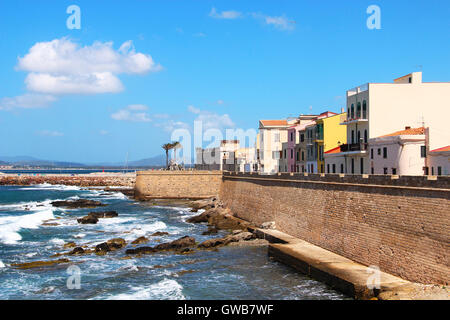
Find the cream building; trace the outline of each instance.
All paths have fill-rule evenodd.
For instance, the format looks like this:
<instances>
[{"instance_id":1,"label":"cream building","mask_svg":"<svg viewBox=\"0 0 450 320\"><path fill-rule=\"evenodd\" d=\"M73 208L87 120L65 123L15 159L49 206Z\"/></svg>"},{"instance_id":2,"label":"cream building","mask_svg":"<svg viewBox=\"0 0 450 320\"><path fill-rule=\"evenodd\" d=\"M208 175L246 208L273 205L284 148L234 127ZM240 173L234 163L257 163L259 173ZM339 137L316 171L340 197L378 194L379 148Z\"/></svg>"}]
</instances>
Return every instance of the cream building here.
<instances>
[{"instance_id":1,"label":"cream building","mask_svg":"<svg viewBox=\"0 0 450 320\"><path fill-rule=\"evenodd\" d=\"M234 154L240 147L239 140L222 140L219 147L203 149L204 148L196 148L196 158L195 169L200 170L224 170L225 165L233 165L235 162L234 158Z\"/></svg>"},{"instance_id":2,"label":"cream building","mask_svg":"<svg viewBox=\"0 0 450 320\"><path fill-rule=\"evenodd\" d=\"M347 115L340 123L347 126L347 143L340 146L340 152L326 157L329 163L338 167L344 162L345 173L354 174L371 173L368 145L369 139L386 135L406 126L415 127L429 127L429 142L426 147L428 151L447 145L450 139L450 131L447 123L450 115L450 82L422 82L422 72L415 72L396 79L391 83L369 83L347 91Z\"/></svg>"},{"instance_id":3,"label":"cream building","mask_svg":"<svg viewBox=\"0 0 450 320\"><path fill-rule=\"evenodd\" d=\"M287 130L291 125L295 123L295 120L288 121L286 120L259 120L259 131L258 135L259 141L259 151L257 155L258 167L258 172L269 174L277 173L279 169L279 161L281 157L282 148L282 144L287 141Z\"/></svg>"}]
</instances>

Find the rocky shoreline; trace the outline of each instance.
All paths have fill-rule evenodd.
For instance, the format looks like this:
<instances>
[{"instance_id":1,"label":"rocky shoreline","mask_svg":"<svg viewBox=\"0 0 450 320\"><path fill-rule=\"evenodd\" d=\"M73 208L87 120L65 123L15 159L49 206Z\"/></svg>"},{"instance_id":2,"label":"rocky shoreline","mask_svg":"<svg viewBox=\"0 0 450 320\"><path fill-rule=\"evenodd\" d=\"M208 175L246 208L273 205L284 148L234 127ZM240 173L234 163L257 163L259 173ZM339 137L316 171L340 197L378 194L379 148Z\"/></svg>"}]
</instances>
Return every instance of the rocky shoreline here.
<instances>
[{"instance_id":1,"label":"rocky shoreline","mask_svg":"<svg viewBox=\"0 0 450 320\"><path fill-rule=\"evenodd\" d=\"M69 186L92 187L121 187L126 188L129 190L133 189L135 184L135 174L112 174L72 175L67 175L63 174L59 175L55 174L49 175L18 175L6 174L4 175L0 175L0 185L13 185L28 186L40 184L65 185Z\"/></svg>"}]
</instances>

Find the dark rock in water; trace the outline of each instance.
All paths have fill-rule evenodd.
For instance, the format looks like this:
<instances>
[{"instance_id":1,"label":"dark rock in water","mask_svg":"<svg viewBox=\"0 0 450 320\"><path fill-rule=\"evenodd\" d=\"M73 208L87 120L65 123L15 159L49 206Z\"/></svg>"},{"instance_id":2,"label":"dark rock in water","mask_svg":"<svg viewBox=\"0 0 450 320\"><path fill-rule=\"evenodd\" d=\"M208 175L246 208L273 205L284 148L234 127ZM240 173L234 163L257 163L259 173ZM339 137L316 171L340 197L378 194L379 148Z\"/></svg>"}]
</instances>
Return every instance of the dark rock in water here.
<instances>
[{"instance_id":1,"label":"dark rock in water","mask_svg":"<svg viewBox=\"0 0 450 320\"><path fill-rule=\"evenodd\" d=\"M201 214L196 216L191 217L186 220L186 222L191 223L203 223L208 222L209 216L209 211L206 211Z\"/></svg>"},{"instance_id":2,"label":"dark rock in water","mask_svg":"<svg viewBox=\"0 0 450 320\"><path fill-rule=\"evenodd\" d=\"M128 254L148 254L158 252L152 247L138 247L140 248L131 249L127 249L125 253Z\"/></svg>"},{"instance_id":3,"label":"dark rock in water","mask_svg":"<svg viewBox=\"0 0 450 320\"><path fill-rule=\"evenodd\" d=\"M77 222L81 224L95 224L99 221L98 218L90 216L84 216L84 217L77 219Z\"/></svg>"},{"instance_id":4,"label":"dark rock in water","mask_svg":"<svg viewBox=\"0 0 450 320\"><path fill-rule=\"evenodd\" d=\"M102 252L106 252L104 253L111 251L107 243L105 241L104 243L98 244L95 248L95 252L97 253Z\"/></svg>"},{"instance_id":5,"label":"dark rock in water","mask_svg":"<svg viewBox=\"0 0 450 320\"><path fill-rule=\"evenodd\" d=\"M227 236L223 238L210 239L205 241L198 245L199 248L207 249L216 247L220 246L224 246L234 242L248 241L254 239L255 237L253 233L247 232L237 231L232 234Z\"/></svg>"},{"instance_id":6,"label":"dark rock in water","mask_svg":"<svg viewBox=\"0 0 450 320\"><path fill-rule=\"evenodd\" d=\"M77 246L76 245L74 242L69 242L63 245L64 250L65 249L69 248L73 248Z\"/></svg>"},{"instance_id":7,"label":"dark rock in water","mask_svg":"<svg viewBox=\"0 0 450 320\"><path fill-rule=\"evenodd\" d=\"M70 260L66 258L62 258L62 259L46 261L36 261L27 263L11 264L11 266L16 267L20 269L25 269L36 268L52 266L59 264L65 263L69 263L71 261Z\"/></svg>"},{"instance_id":8,"label":"dark rock in water","mask_svg":"<svg viewBox=\"0 0 450 320\"><path fill-rule=\"evenodd\" d=\"M176 250L195 245L195 238L187 236L181 238L168 243L163 243L156 246L155 248L157 251L170 250Z\"/></svg>"},{"instance_id":9,"label":"dark rock in water","mask_svg":"<svg viewBox=\"0 0 450 320\"><path fill-rule=\"evenodd\" d=\"M84 254L85 252L85 250L81 247L75 247L70 253L69 251L69 255L71 255Z\"/></svg>"},{"instance_id":10,"label":"dark rock in water","mask_svg":"<svg viewBox=\"0 0 450 320\"><path fill-rule=\"evenodd\" d=\"M156 237L157 236L162 236L169 235L169 233L167 232L158 232L160 231L154 233L150 236Z\"/></svg>"},{"instance_id":11,"label":"dark rock in water","mask_svg":"<svg viewBox=\"0 0 450 320\"><path fill-rule=\"evenodd\" d=\"M209 227L207 231L203 232L202 235L208 235L217 234L218 232L218 230L214 227Z\"/></svg>"},{"instance_id":12,"label":"dark rock in water","mask_svg":"<svg viewBox=\"0 0 450 320\"><path fill-rule=\"evenodd\" d=\"M69 200L55 201L51 202L51 205L55 207L62 207L70 209L81 208L93 208L101 206L106 206L106 204L102 204L101 202L92 200L84 199L79 199L77 200Z\"/></svg>"},{"instance_id":13,"label":"dark rock in water","mask_svg":"<svg viewBox=\"0 0 450 320\"><path fill-rule=\"evenodd\" d=\"M120 249L126 246L126 242L124 239L120 238L113 238L115 239L108 240L107 243L111 250L115 250Z\"/></svg>"},{"instance_id":14,"label":"dark rock in water","mask_svg":"<svg viewBox=\"0 0 450 320\"><path fill-rule=\"evenodd\" d=\"M203 248L206 249L216 247L224 244L225 243L225 239L223 238L216 238L218 239L213 239L207 240L198 245L199 248Z\"/></svg>"},{"instance_id":15,"label":"dark rock in water","mask_svg":"<svg viewBox=\"0 0 450 320\"><path fill-rule=\"evenodd\" d=\"M146 243L150 240L146 238L147 237L142 236L131 242L131 244L141 244Z\"/></svg>"},{"instance_id":16,"label":"dark rock in water","mask_svg":"<svg viewBox=\"0 0 450 320\"><path fill-rule=\"evenodd\" d=\"M118 213L115 211L105 211L103 212L91 212L87 215L100 219L101 218L109 218L118 217Z\"/></svg>"},{"instance_id":17,"label":"dark rock in water","mask_svg":"<svg viewBox=\"0 0 450 320\"><path fill-rule=\"evenodd\" d=\"M120 238L116 238L112 239L97 245L95 248L95 252L101 254L102 254L120 249L126 246L126 242L124 239Z\"/></svg>"},{"instance_id":18,"label":"dark rock in water","mask_svg":"<svg viewBox=\"0 0 450 320\"><path fill-rule=\"evenodd\" d=\"M158 245L154 247L142 247L131 249L126 250L126 254L148 254L163 251L179 251L186 248L191 247L195 245L195 238L187 236L181 238L168 243L163 243Z\"/></svg>"}]
</instances>

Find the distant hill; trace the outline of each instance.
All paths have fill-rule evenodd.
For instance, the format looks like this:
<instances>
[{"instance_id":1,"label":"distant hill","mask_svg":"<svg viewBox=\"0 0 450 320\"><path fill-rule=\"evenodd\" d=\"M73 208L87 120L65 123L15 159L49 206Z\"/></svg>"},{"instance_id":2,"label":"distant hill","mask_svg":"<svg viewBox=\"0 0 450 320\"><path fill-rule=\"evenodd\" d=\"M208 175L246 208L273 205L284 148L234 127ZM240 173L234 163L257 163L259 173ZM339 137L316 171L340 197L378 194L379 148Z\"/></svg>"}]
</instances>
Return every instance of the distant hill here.
<instances>
[{"instance_id":1,"label":"distant hill","mask_svg":"<svg viewBox=\"0 0 450 320\"><path fill-rule=\"evenodd\" d=\"M0 161L6 162L11 165L22 166L33 166L56 167L84 167L85 165L80 163L72 162L59 161L49 160L43 160L39 159L29 156L0 156Z\"/></svg>"},{"instance_id":2,"label":"distant hill","mask_svg":"<svg viewBox=\"0 0 450 320\"><path fill-rule=\"evenodd\" d=\"M126 162L112 162L90 163L82 163L62 161L52 160L44 160L36 158L29 156L0 156L0 165L32 166L51 167L67 168L94 167L118 167L122 168L126 166ZM134 161L128 161L128 167L157 167L165 165L165 155L158 155L153 157Z\"/></svg>"}]
</instances>

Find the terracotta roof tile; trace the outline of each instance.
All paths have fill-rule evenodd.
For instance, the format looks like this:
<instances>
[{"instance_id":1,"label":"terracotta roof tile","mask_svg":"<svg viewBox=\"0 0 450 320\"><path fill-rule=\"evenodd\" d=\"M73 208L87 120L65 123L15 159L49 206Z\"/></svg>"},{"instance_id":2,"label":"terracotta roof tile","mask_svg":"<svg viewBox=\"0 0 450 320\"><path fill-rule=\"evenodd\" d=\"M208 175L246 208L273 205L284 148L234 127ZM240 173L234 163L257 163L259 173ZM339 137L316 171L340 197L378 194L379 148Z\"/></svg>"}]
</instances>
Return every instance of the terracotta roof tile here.
<instances>
[{"instance_id":1,"label":"terracotta roof tile","mask_svg":"<svg viewBox=\"0 0 450 320\"><path fill-rule=\"evenodd\" d=\"M337 147L325 152L325 154L329 154L340 153L341 151L341 147L339 146Z\"/></svg>"},{"instance_id":2,"label":"terracotta roof tile","mask_svg":"<svg viewBox=\"0 0 450 320\"><path fill-rule=\"evenodd\" d=\"M425 128L423 127L419 127L421 128L410 128L403 130L399 131L389 134L381 136L379 137L386 137L404 135L421 135L425 134Z\"/></svg>"},{"instance_id":3,"label":"terracotta roof tile","mask_svg":"<svg viewBox=\"0 0 450 320\"><path fill-rule=\"evenodd\" d=\"M284 126L288 125L288 124L287 120L260 120L261 123L265 126Z\"/></svg>"},{"instance_id":4,"label":"terracotta roof tile","mask_svg":"<svg viewBox=\"0 0 450 320\"><path fill-rule=\"evenodd\" d=\"M439 152L446 151L450 151L450 145L445 147L440 148L430 151L431 152Z\"/></svg>"}]
</instances>

